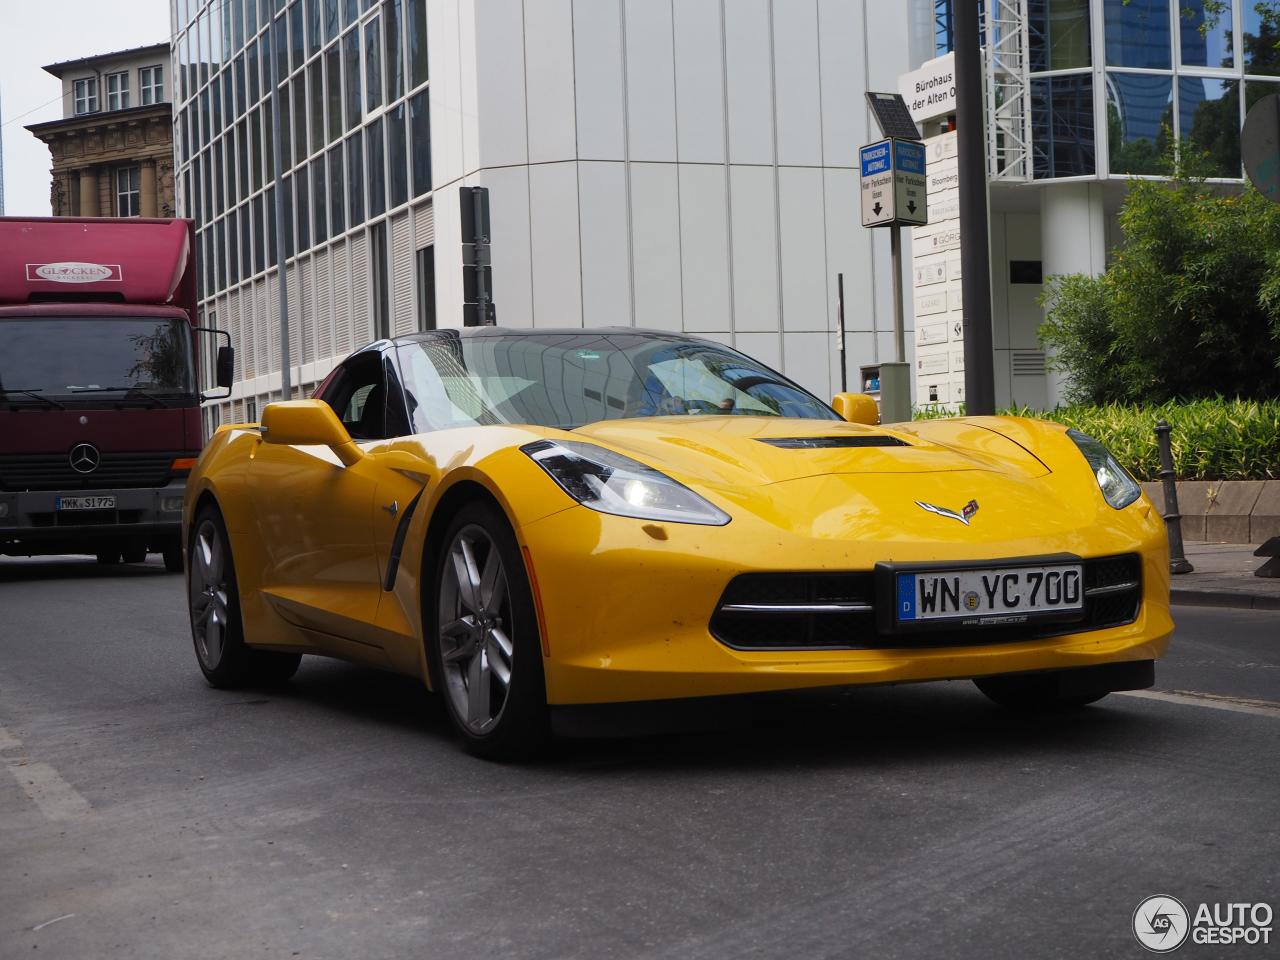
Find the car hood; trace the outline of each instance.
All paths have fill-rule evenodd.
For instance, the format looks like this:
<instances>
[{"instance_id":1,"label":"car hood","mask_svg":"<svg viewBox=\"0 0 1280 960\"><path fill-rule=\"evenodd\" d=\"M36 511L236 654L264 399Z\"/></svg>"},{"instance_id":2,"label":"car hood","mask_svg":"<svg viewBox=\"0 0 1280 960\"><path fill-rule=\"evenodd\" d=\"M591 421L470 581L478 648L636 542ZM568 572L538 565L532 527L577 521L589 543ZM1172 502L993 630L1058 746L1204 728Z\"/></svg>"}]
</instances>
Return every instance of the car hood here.
<instances>
[{"instance_id":1,"label":"car hood","mask_svg":"<svg viewBox=\"0 0 1280 960\"><path fill-rule=\"evenodd\" d=\"M1025 448L991 429L959 420L925 438L909 428L874 427L840 421L734 416L685 416L602 421L579 428L573 434L634 455L682 481L717 489L755 487L819 476L876 474L889 475L935 474L974 471L1025 479L1046 475L1049 469Z\"/></svg>"}]
</instances>

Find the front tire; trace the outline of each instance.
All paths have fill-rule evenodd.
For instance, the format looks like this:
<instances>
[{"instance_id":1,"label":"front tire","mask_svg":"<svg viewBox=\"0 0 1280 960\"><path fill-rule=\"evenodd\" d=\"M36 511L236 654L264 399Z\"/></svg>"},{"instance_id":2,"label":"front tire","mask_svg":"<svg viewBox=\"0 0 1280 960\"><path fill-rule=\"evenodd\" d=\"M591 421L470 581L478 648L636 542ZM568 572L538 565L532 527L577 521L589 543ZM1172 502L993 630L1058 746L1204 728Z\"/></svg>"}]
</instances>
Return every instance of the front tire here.
<instances>
[{"instance_id":1,"label":"front tire","mask_svg":"<svg viewBox=\"0 0 1280 960\"><path fill-rule=\"evenodd\" d=\"M532 593L515 537L502 511L486 502L475 501L462 506L448 526L434 564L434 597L428 597L431 616L426 617L428 652L436 688L445 701L450 720L470 753L490 759L512 759L530 754L546 737L548 726L542 651Z\"/></svg>"},{"instance_id":2,"label":"front tire","mask_svg":"<svg viewBox=\"0 0 1280 960\"><path fill-rule=\"evenodd\" d=\"M244 641L244 633L229 539L219 510L207 505L195 516L190 539L189 606L194 646L200 668L209 683L216 688L275 685L288 680L298 669L300 655L251 649Z\"/></svg>"},{"instance_id":3,"label":"front tire","mask_svg":"<svg viewBox=\"0 0 1280 960\"><path fill-rule=\"evenodd\" d=\"M1026 713L1065 711L1080 709L1105 697L1110 691L1102 691L1086 693L1066 693L1059 690L1056 674L1046 673L1021 676L1000 676L974 679L974 683L982 693L1001 707Z\"/></svg>"}]
</instances>

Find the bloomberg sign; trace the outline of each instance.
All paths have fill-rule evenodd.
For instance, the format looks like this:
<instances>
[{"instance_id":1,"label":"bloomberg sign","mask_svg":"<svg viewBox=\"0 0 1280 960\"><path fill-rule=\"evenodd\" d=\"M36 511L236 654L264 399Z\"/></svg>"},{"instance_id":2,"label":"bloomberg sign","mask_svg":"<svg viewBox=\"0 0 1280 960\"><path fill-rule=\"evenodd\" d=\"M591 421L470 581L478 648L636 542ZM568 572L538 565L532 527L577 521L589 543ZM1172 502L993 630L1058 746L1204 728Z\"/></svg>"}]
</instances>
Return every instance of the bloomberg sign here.
<instances>
[{"instance_id":1,"label":"bloomberg sign","mask_svg":"<svg viewBox=\"0 0 1280 960\"><path fill-rule=\"evenodd\" d=\"M29 283L43 281L70 284L79 284L101 282L119 282L123 280L121 264L102 264L83 262L53 262L55 263L26 264L26 278Z\"/></svg>"}]
</instances>

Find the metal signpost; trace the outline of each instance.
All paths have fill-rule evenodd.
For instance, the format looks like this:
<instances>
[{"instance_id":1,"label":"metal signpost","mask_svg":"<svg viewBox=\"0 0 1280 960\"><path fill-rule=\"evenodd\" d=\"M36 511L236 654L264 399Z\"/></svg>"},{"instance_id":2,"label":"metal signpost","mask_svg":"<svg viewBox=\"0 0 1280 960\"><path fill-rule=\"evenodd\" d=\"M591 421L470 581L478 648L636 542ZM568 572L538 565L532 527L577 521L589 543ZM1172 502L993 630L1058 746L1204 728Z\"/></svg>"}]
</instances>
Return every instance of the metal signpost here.
<instances>
[{"instance_id":1,"label":"metal signpost","mask_svg":"<svg viewBox=\"0 0 1280 960\"><path fill-rule=\"evenodd\" d=\"M900 95L868 93L868 99L884 132L905 132L911 139L890 135L887 139L859 148L859 166L862 226L870 228L885 227L890 228L893 283L895 363L881 363L880 372L882 422L903 422L911 417L910 372L905 357L905 331L902 274L901 227L927 225L927 185L925 173L925 151Z\"/></svg>"}]
</instances>

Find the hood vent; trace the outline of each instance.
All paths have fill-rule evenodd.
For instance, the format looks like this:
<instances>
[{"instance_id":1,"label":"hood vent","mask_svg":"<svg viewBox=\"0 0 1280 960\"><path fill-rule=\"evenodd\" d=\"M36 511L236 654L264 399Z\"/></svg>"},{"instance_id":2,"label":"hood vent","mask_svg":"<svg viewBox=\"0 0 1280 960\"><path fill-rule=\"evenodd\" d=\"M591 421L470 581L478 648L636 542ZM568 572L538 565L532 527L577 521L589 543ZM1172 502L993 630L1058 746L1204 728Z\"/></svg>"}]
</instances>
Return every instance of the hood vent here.
<instances>
[{"instance_id":1,"label":"hood vent","mask_svg":"<svg viewBox=\"0 0 1280 960\"><path fill-rule=\"evenodd\" d=\"M907 442L892 436L871 434L867 435L811 437L759 438L761 442L783 449L818 449L911 446Z\"/></svg>"}]
</instances>

